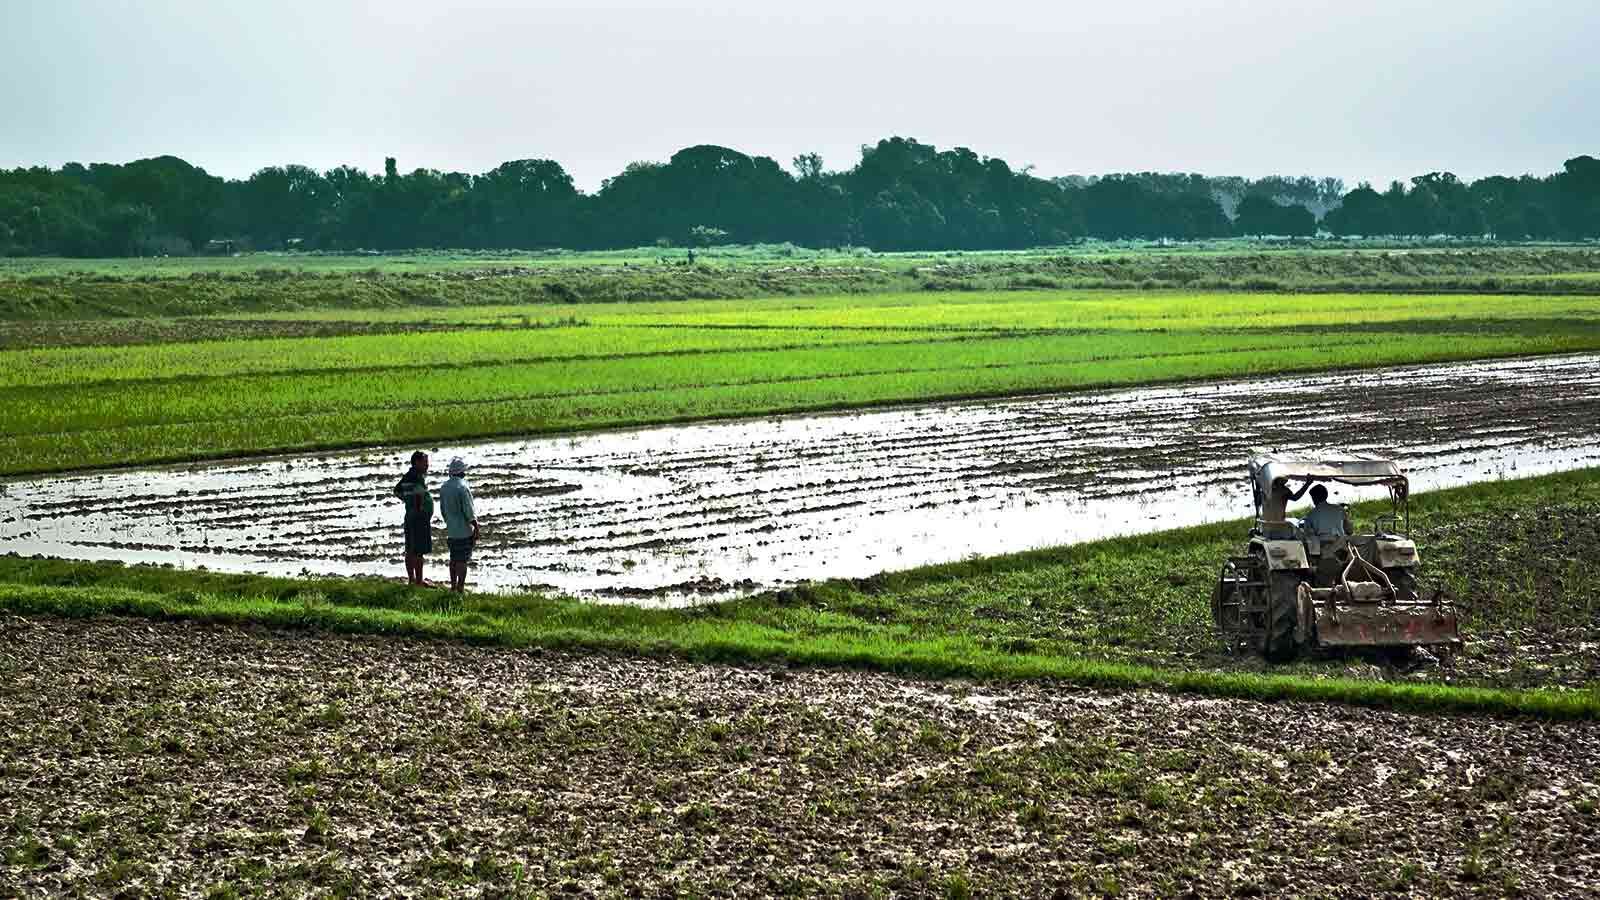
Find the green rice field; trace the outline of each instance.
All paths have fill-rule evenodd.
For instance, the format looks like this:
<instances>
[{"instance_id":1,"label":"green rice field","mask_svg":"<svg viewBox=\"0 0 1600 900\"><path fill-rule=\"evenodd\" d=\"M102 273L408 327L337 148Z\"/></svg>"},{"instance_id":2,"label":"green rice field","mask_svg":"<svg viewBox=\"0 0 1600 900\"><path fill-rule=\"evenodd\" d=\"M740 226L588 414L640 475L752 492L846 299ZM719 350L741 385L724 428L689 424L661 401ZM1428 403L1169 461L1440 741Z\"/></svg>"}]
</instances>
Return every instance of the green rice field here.
<instances>
[{"instance_id":1,"label":"green rice field","mask_svg":"<svg viewBox=\"0 0 1600 900\"><path fill-rule=\"evenodd\" d=\"M593 429L618 426L1338 368L1600 350L1600 298L1584 296L1313 294L1275 295L1215 292L1007 291L628 303L578 303L280 312L217 318L137 319L56 323L4 323L9 349L0 353L0 471L10 474L272 452ZM83 342L75 329L101 329Z\"/></svg>"}]
</instances>

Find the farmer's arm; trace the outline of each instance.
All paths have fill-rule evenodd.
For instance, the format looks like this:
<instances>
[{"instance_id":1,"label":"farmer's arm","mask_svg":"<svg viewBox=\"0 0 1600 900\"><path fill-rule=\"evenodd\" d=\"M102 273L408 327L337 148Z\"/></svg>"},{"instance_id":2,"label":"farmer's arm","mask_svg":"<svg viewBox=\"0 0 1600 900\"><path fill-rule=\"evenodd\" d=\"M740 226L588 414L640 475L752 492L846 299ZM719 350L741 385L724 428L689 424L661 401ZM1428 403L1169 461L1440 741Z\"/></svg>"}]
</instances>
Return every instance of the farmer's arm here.
<instances>
[{"instance_id":1,"label":"farmer's arm","mask_svg":"<svg viewBox=\"0 0 1600 900\"><path fill-rule=\"evenodd\" d=\"M464 486L461 496L461 503L463 516L471 525L473 541L477 539L479 531L479 526L476 518L473 498L470 489Z\"/></svg>"},{"instance_id":2,"label":"farmer's arm","mask_svg":"<svg viewBox=\"0 0 1600 900\"><path fill-rule=\"evenodd\" d=\"M1314 482L1307 480L1298 491L1292 492L1288 495L1289 502L1298 501L1309 490Z\"/></svg>"}]
</instances>

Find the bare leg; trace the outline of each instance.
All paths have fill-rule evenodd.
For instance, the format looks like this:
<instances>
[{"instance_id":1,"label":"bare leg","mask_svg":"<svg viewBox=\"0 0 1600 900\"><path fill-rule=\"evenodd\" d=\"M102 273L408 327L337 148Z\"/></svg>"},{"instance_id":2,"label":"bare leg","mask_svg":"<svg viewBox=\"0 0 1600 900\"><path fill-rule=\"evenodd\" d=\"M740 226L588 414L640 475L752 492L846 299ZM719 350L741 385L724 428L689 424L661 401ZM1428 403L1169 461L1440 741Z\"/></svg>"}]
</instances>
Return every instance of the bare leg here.
<instances>
[{"instance_id":1,"label":"bare leg","mask_svg":"<svg viewBox=\"0 0 1600 900\"><path fill-rule=\"evenodd\" d=\"M463 562L452 562L450 563L451 583L452 590L458 593L464 593L467 564Z\"/></svg>"},{"instance_id":2,"label":"bare leg","mask_svg":"<svg viewBox=\"0 0 1600 900\"><path fill-rule=\"evenodd\" d=\"M413 585L421 584L422 580L422 566L423 560L421 556L417 555L407 554L405 558L406 569L409 583Z\"/></svg>"}]
</instances>

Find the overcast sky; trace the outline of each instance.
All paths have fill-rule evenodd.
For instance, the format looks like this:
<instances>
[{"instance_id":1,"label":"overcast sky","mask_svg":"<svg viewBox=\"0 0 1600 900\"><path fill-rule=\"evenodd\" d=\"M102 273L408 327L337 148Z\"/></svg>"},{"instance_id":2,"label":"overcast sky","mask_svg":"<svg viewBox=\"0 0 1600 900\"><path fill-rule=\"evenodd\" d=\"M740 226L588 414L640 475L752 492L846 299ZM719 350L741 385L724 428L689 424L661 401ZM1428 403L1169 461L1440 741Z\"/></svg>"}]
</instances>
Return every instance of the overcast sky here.
<instances>
[{"instance_id":1,"label":"overcast sky","mask_svg":"<svg viewBox=\"0 0 1600 900\"><path fill-rule=\"evenodd\" d=\"M1155 0L1092 3L904 0L587 4L199 0L0 0L0 167L177 155L216 174L240 178L265 165L297 162L321 169L346 163L381 172L384 156L396 156L403 171L419 167L480 172L510 158L556 159L588 190L633 160L664 160L683 146L711 142L788 162L798 152L819 151L831 170L854 165L861 145L896 133L943 147L961 145L1046 176L1144 170L1331 175L1377 183L1443 168L1463 176L1551 172L1580 152L1600 156L1600 3L1595 0L1343 0L1339 2Z\"/></svg>"}]
</instances>

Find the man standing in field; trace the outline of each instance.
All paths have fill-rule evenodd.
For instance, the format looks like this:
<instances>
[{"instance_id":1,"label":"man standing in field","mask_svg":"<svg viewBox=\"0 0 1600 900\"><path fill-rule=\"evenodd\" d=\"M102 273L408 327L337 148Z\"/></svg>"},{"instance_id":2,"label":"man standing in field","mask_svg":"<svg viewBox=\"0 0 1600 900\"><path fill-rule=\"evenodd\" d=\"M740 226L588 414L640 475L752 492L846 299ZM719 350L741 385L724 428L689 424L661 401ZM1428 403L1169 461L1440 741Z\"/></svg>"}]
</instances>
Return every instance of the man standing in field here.
<instances>
[{"instance_id":1,"label":"man standing in field","mask_svg":"<svg viewBox=\"0 0 1600 900\"><path fill-rule=\"evenodd\" d=\"M449 478L440 489L440 504L446 527L450 555L451 590L463 594L468 563L479 533L471 492L465 480L466 465L462 457L453 457L448 466Z\"/></svg>"},{"instance_id":2,"label":"man standing in field","mask_svg":"<svg viewBox=\"0 0 1600 900\"><path fill-rule=\"evenodd\" d=\"M401 478L393 491L404 505L404 544L405 562L409 584L416 586L425 586L423 571L425 555L432 551L431 521L434 507L425 479L429 466L429 457L422 450L412 453L410 470Z\"/></svg>"}]
</instances>

